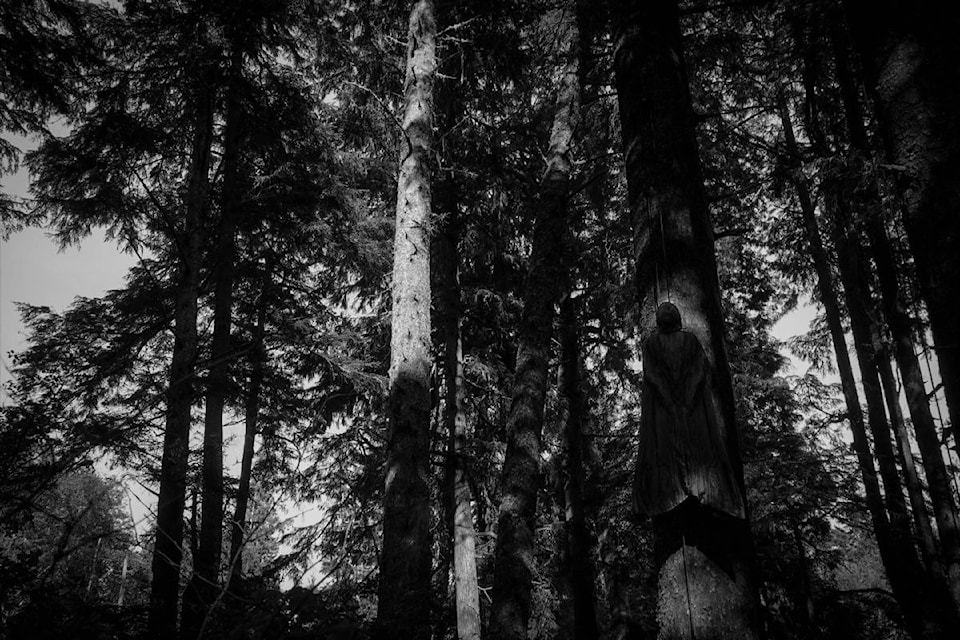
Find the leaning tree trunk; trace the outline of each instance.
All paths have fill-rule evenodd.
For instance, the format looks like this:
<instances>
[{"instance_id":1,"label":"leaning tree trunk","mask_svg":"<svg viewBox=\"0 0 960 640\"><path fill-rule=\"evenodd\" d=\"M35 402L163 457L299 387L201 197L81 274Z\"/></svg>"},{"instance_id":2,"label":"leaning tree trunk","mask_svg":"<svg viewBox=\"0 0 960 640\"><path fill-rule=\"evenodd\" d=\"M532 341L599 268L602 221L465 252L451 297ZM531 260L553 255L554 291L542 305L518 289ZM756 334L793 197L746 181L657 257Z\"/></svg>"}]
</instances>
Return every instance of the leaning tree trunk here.
<instances>
[{"instance_id":1,"label":"leaning tree trunk","mask_svg":"<svg viewBox=\"0 0 960 640\"><path fill-rule=\"evenodd\" d=\"M417 0L410 11L401 153L397 200L392 299L391 351L388 410L390 432L387 440L383 543L380 567L379 603L376 624L378 638L430 639L431 566L431 514L429 476L430 416L431 412L430 379L431 362L430 291L431 156L433 143L433 89L436 73L436 24L434 0Z\"/></svg>"},{"instance_id":2,"label":"leaning tree trunk","mask_svg":"<svg viewBox=\"0 0 960 640\"><path fill-rule=\"evenodd\" d=\"M877 367L891 425L897 445L898 460L903 471L906 488L923 562L929 573L938 579L944 575L939 559L937 547L922 485L914 462L911 443L908 431L900 405L900 399L894 374L888 355L881 347L879 337L875 334L874 339Z\"/></svg>"},{"instance_id":3,"label":"leaning tree trunk","mask_svg":"<svg viewBox=\"0 0 960 640\"><path fill-rule=\"evenodd\" d=\"M559 88L545 172L541 180L518 344L513 395L507 424L508 440L501 482L503 494L498 519L492 601L489 635L500 640L526 640L533 584L536 573L535 548L535 525L541 438L554 307L559 297L562 268L558 256L562 254L564 234L566 230L574 134L579 118L581 91L579 80L578 32L575 19L564 24L568 61Z\"/></svg>"},{"instance_id":4,"label":"leaning tree trunk","mask_svg":"<svg viewBox=\"0 0 960 640\"><path fill-rule=\"evenodd\" d=\"M569 560L569 579L573 604L574 633L577 640L591 640L599 637L595 593L596 571L594 558L596 545L586 515L586 492L587 472L584 452L587 447L584 430L589 410L582 385L579 338L577 328L578 319L573 298L568 292L560 306L561 316L560 339L562 354L562 374L560 392L566 400L566 416L564 432L566 455L564 486L566 555Z\"/></svg>"},{"instance_id":5,"label":"leaning tree trunk","mask_svg":"<svg viewBox=\"0 0 960 640\"><path fill-rule=\"evenodd\" d=\"M785 140L788 159L792 164L793 181L798 197L803 224L816 274L821 303L824 308L832 340L856 453L864 486L867 507L870 514L880 554L889 581L906 620L908 629L915 640L940 637L941 631L938 612L931 610L932 604L926 596L926 577L908 532L894 531L887 516L856 388L856 383L843 331L841 313L828 256L821 239L813 203L798 160L800 156L793 129L785 96L781 93L778 97L778 107Z\"/></svg>"},{"instance_id":6,"label":"leaning tree trunk","mask_svg":"<svg viewBox=\"0 0 960 640\"><path fill-rule=\"evenodd\" d=\"M960 446L960 326L955 308L960 297L960 222L960 180L960 92L956 91L960 83L960 41L957 37L960 24L950 3L925 2L845 0L848 22L861 55L866 83L876 105L878 123L887 148L887 155L900 187L904 203L904 224L913 255L921 294L926 303L956 446Z\"/></svg>"},{"instance_id":7,"label":"leaning tree trunk","mask_svg":"<svg viewBox=\"0 0 960 640\"><path fill-rule=\"evenodd\" d=\"M866 231L875 265L883 313L893 341L894 353L903 381L908 408L914 427L929 488L940 538L942 562L955 609L960 612L960 527L938 434L927 396L919 360L915 351L913 322L904 305L896 258L883 218L878 186L869 182L863 201L866 211ZM869 158L871 153L856 85L849 63L842 31L835 29L832 36L838 78L852 148L864 158ZM933 565L941 564L933 557Z\"/></svg>"},{"instance_id":8,"label":"leaning tree trunk","mask_svg":"<svg viewBox=\"0 0 960 640\"><path fill-rule=\"evenodd\" d=\"M174 345L168 383L164 441L161 464L156 537L152 561L152 577L148 636L157 640L166 640L176 636L180 565L183 555L183 519L186 489L190 431L198 341L197 322L203 217L207 205L208 176L213 128L213 94L202 73L197 81L195 107L187 188L185 198L185 217L183 229L174 239L178 262L178 282L175 303Z\"/></svg>"},{"instance_id":9,"label":"leaning tree trunk","mask_svg":"<svg viewBox=\"0 0 960 640\"><path fill-rule=\"evenodd\" d=\"M684 64L677 0L637 0L623 3L616 44L615 69L629 199L637 241L637 286L644 335L651 335L657 304L670 300L680 309L686 331L696 335L707 357L710 382L704 390L714 407L716 421L733 470L740 503L744 502L743 469L739 450L732 384L725 350L719 287L711 226L701 173L694 118ZM747 518L717 518L719 525L710 532L710 544L687 545L688 540L701 539L709 507L699 506L695 526L656 527L658 586L658 618L660 638L713 637L757 638L759 634L758 600L751 538Z\"/></svg>"},{"instance_id":10,"label":"leaning tree trunk","mask_svg":"<svg viewBox=\"0 0 960 640\"><path fill-rule=\"evenodd\" d=\"M223 156L223 180L221 190L221 211L214 254L214 308L211 358L205 406L201 503L202 507L198 556L193 561L194 574L184 594L181 637L186 640L198 637L212 612L211 607L216 599L219 585L224 516L223 451L223 413L229 381L235 252L235 232L240 203L239 167L240 149L243 129L240 94L243 55L239 47L234 47L231 57L230 82L228 87Z\"/></svg>"}]
</instances>

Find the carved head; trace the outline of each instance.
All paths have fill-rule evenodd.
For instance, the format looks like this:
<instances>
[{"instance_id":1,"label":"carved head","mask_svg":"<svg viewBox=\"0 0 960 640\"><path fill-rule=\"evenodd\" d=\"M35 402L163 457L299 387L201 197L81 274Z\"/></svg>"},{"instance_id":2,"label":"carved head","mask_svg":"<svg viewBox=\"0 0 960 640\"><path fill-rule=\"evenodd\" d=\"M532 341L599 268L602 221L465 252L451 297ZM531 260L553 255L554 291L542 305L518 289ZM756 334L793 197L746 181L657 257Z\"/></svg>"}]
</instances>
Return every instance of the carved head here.
<instances>
[{"instance_id":1,"label":"carved head","mask_svg":"<svg viewBox=\"0 0 960 640\"><path fill-rule=\"evenodd\" d=\"M656 322L659 332L664 333L679 331L682 327L682 323L680 313L677 307L673 304L669 302L664 302L658 308L656 314Z\"/></svg>"}]
</instances>

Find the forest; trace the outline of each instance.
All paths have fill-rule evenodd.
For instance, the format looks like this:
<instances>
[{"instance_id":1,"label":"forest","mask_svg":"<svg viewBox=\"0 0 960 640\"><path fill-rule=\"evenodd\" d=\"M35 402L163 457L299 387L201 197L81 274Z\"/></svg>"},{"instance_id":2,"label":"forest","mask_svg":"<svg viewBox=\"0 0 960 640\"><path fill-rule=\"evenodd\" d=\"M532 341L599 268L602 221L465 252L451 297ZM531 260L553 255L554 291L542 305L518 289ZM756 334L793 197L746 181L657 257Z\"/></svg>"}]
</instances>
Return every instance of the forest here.
<instances>
[{"instance_id":1,"label":"forest","mask_svg":"<svg viewBox=\"0 0 960 640\"><path fill-rule=\"evenodd\" d=\"M0 637L13 639L742 640L954 640L960 636L960 76L960 17L937 0L2 0L0 7L0 171L29 170L29 195L0 192L2 239L11 244L25 228L41 229L64 248L100 233L132 262L121 286L58 309L19 301L25 341L12 352L0 410ZM776 323L798 312L810 322L798 336L775 337Z\"/></svg>"}]
</instances>

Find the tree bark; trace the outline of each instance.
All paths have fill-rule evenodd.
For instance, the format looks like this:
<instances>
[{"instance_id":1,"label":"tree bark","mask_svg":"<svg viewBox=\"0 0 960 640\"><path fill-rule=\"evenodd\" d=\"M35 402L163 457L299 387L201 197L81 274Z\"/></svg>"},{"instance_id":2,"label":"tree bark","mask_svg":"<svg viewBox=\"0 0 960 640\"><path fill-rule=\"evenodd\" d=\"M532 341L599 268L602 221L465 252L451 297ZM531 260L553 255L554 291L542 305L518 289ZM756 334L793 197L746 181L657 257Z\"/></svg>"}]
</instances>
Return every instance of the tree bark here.
<instances>
[{"instance_id":1,"label":"tree bark","mask_svg":"<svg viewBox=\"0 0 960 640\"><path fill-rule=\"evenodd\" d=\"M789 159L793 164L793 180L800 204L802 219L816 273L821 302L824 308L833 344L850 424L869 511L880 554L889 581L906 620L908 629L914 639L942 637L938 613L931 611L932 602L926 596L926 578L909 535L894 530L887 516L856 388L856 383L845 340L839 304L828 257L820 235L813 202L799 164L799 151L793 131L786 98L781 92L778 98L778 107Z\"/></svg>"},{"instance_id":2,"label":"tree bark","mask_svg":"<svg viewBox=\"0 0 960 640\"><path fill-rule=\"evenodd\" d=\"M713 241L695 134L695 123L684 64L677 2L673 0L637 1L623 3L617 28L614 66L623 138L629 201L635 230L637 258L637 285L643 335L651 335L658 303L671 300L680 310L685 330L694 334L704 349L711 375L707 389L742 498L745 494L731 379L725 351L719 287ZM757 638L759 634L758 597L749 524L745 518L715 517L709 508L695 505L688 518L680 518L670 526L656 526L655 540L658 577L658 620L660 638L717 637ZM727 571L715 569L722 563Z\"/></svg>"},{"instance_id":3,"label":"tree bark","mask_svg":"<svg viewBox=\"0 0 960 640\"><path fill-rule=\"evenodd\" d=\"M197 354L197 315L203 218L208 202L208 176L213 128L213 96L209 84L202 73L194 90L196 96L188 178L184 204L185 214L183 230L174 240L178 257L177 289L175 304L174 344L168 382L164 440L157 512L157 530L152 562L152 577L148 636L157 640L168 640L176 636L180 565L183 555L183 526L192 406L195 395L195 369Z\"/></svg>"},{"instance_id":4,"label":"tree bark","mask_svg":"<svg viewBox=\"0 0 960 640\"><path fill-rule=\"evenodd\" d=\"M869 183L863 199L865 211L865 226L879 286L882 310L893 341L894 355L903 380L908 409L913 423L929 488L940 538L942 558L949 589L956 609L960 612L960 531L956 509L939 441L938 431L929 405L919 360L915 352L913 321L904 304L896 257L884 223L877 184ZM871 156L863 114L841 31L835 27L832 38L839 84L852 147L863 159ZM932 533L921 523L920 530L925 548L932 544ZM934 573L940 573L940 561L934 554L930 559ZM892 403L899 411L899 396L892 388L889 394L895 398ZM925 504L914 507L915 513L925 512ZM909 453L909 438L904 445Z\"/></svg>"},{"instance_id":5,"label":"tree bark","mask_svg":"<svg viewBox=\"0 0 960 640\"><path fill-rule=\"evenodd\" d=\"M231 525L231 544L230 551L231 567L229 580L231 588L237 587L243 576L243 565L242 556L244 547L248 538L247 523L247 514L251 489L251 478L256 437L258 430L258 422L266 356L264 341L267 305L268 282L270 277L269 271L264 277L265 281L261 290L257 313L257 318L253 338L253 349L250 359L250 373L244 412L244 439L241 460L241 468L234 514Z\"/></svg>"},{"instance_id":6,"label":"tree bark","mask_svg":"<svg viewBox=\"0 0 960 640\"><path fill-rule=\"evenodd\" d=\"M560 393L564 396L567 404L564 434L566 461L564 491L567 558L570 562L569 573L573 602L574 632L576 640L591 640L599 637L595 597L596 569L594 559L596 545L586 516L585 489L587 478L585 459L584 426L588 418L588 409L582 385L579 338L577 328L578 321L573 298L568 293L560 304L561 324L562 373Z\"/></svg>"},{"instance_id":7,"label":"tree bark","mask_svg":"<svg viewBox=\"0 0 960 640\"><path fill-rule=\"evenodd\" d=\"M581 89L579 79L579 36L573 11L567 13L568 22L564 24L567 62L558 92L545 172L541 178L518 344L513 395L507 426L507 448L501 483L503 494L498 519L493 590L489 635L500 640L526 640L533 582L537 573L535 555L535 526L541 438L554 307L559 297L562 268L560 259L567 222L574 136L580 113Z\"/></svg>"},{"instance_id":8,"label":"tree bark","mask_svg":"<svg viewBox=\"0 0 960 640\"><path fill-rule=\"evenodd\" d=\"M236 218L239 214L241 189L239 182L240 149L243 132L240 86L244 55L236 45L231 53L223 151L223 180L221 190L221 211L213 257L215 287L211 363L207 381L204 428L201 502L202 506L198 555L193 562L194 574L184 594L181 635L186 640L198 637L216 599L219 585L224 517L223 450L223 413L229 382L235 253Z\"/></svg>"},{"instance_id":9,"label":"tree bark","mask_svg":"<svg viewBox=\"0 0 960 640\"><path fill-rule=\"evenodd\" d=\"M463 408L464 379L461 328L461 302L459 278L459 243L460 226L456 198L456 184L451 176L447 176L438 183L436 206L439 230L434 234L433 253L434 279L437 289L435 298L436 318L443 347L444 399L443 424L448 439L444 498L448 503L447 513L453 564L457 636L459 640L480 640L480 608L476 561L476 539L473 517L472 494L468 480L467 457L468 427ZM447 127L455 120L446 116ZM446 581L447 572L443 571L440 576Z\"/></svg>"},{"instance_id":10,"label":"tree bark","mask_svg":"<svg viewBox=\"0 0 960 640\"><path fill-rule=\"evenodd\" d=\"M917 473L908 431L900 405L899 395L891 364L887 355L880 350L879 341L875 335L874 340L878 371L891 425L897 445L897 454L900 465L903 470L905 483L920 549L922 561L930 574L941 578L944 574L939 560L937 547L921 481Z\"/></svg>"},{"instance_id":11,"label":"tree bark","mask_svg":"<svg viewBox=\"0 0 960 640\"><path fill-rule=\"evenodd\" d=\"M431 515L429 482L431 337L430 292L431 156L433 144L433 89L436 73L436 24L434 0L416 0L410 12L406 69L403 126L397 201L393 273L390 382L388 408L390 432L387 440L383 543L380 567L379 604L376 625L378 638L404 637L413 640L430 639L431 566Z\"/></svg>"},{"instance_id":12,"label":"tree bark","mask_svg":"<svg viewBox=\"0 0 960 640\"><path fill-rule=\"evenodd\" d=\"M955 177L960 174L960 69L960 41L956 38L960 25L950 4L927 2L918 4L895 0L878 3L861 0L845 0L849 25L861 56L867 87L875 102L879 127L904 200L904 224L913 254L921 295L926 303L950 418L955 446L960 446L960 324L957 320L956 302L960 297L960 220L960 184Z\"/></svg>"}]
</instances>

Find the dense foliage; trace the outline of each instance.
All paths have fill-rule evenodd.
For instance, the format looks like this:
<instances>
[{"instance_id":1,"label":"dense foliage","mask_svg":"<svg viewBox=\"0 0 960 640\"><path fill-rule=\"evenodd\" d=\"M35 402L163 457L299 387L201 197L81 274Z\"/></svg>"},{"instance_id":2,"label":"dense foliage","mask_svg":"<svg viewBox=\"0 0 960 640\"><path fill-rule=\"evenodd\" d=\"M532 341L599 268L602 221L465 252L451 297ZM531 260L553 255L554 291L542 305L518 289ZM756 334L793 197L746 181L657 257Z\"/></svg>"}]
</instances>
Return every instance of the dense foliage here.
<instances>
[{"instance_id":1,"label":"dense foliage","mask_svg":"<svg viewBox=\"0 0 960 640\"><path fill-rule=\"evenodd\" d=\"M436 75L429 101L431 145L423 160L433 203L428 227L432 330L427 446L431 571L424 623L435 638L458 638L459 507L470 513L481 636L501 610L503 591L495 588L504 518L519 491L503 468L522 426L531 367L541 360L544 399L531 478L522 488L535 499L526 636L628 638L656 637L658 560L655 525L630 507L644 384L640 350L653 318L636 300L669 249L642 236L630 201L615 68L624 46L621 3L549 0L470 2L142 0L100 4L86 0L14 0L0 6L0 130L37 142L25 158L6 137L0 140L2 170L26 163L32 177L29 197L0 194L0 220L9 243L24 225L43 227L64 246L80 243L97 227L136 261L120 288L97 298L77 298L66 311L20 303L25 333L0 410L0 637L158 637L157 539L173 541L184 638L357 638L379 633L384 514L397 456L391 357L393 235L398 173L416 146L405 115L414 82L404 72L413 12L436 4ZM701 182L709 206L723 312L724 364L733 391L762 630L770 638L939 638L902 593L908 570L892 566L883 542L904 531L933 610L946 624L960 616L960 557L951 556L958 498L957 448L943 396L960 384L939 368L927 310L931 284L918 277L915 256L925 250L903 228L905 168L890 157L888 121L875 115L881 104L855 23L857 2L660 2L678 14L700 165L688 180ZM178 400L190 426L179 488L170 437ZM799 309L811 318L807 333L775 338L778 320ZM916 394L905 362L893 357L898 340L925 362ZM158 496L179 492L178 526L158 518ZM931 57L938 51L937 25L923 23L917 46ZM869 383L887 370L894 385L871 397ZM848 380L847 330L860 367ZM890 29L890 43L914 32ZM887 19L903 7L882 2ZM925 430L919 404L933 417Z\"/></svg>"}]
</instances>

